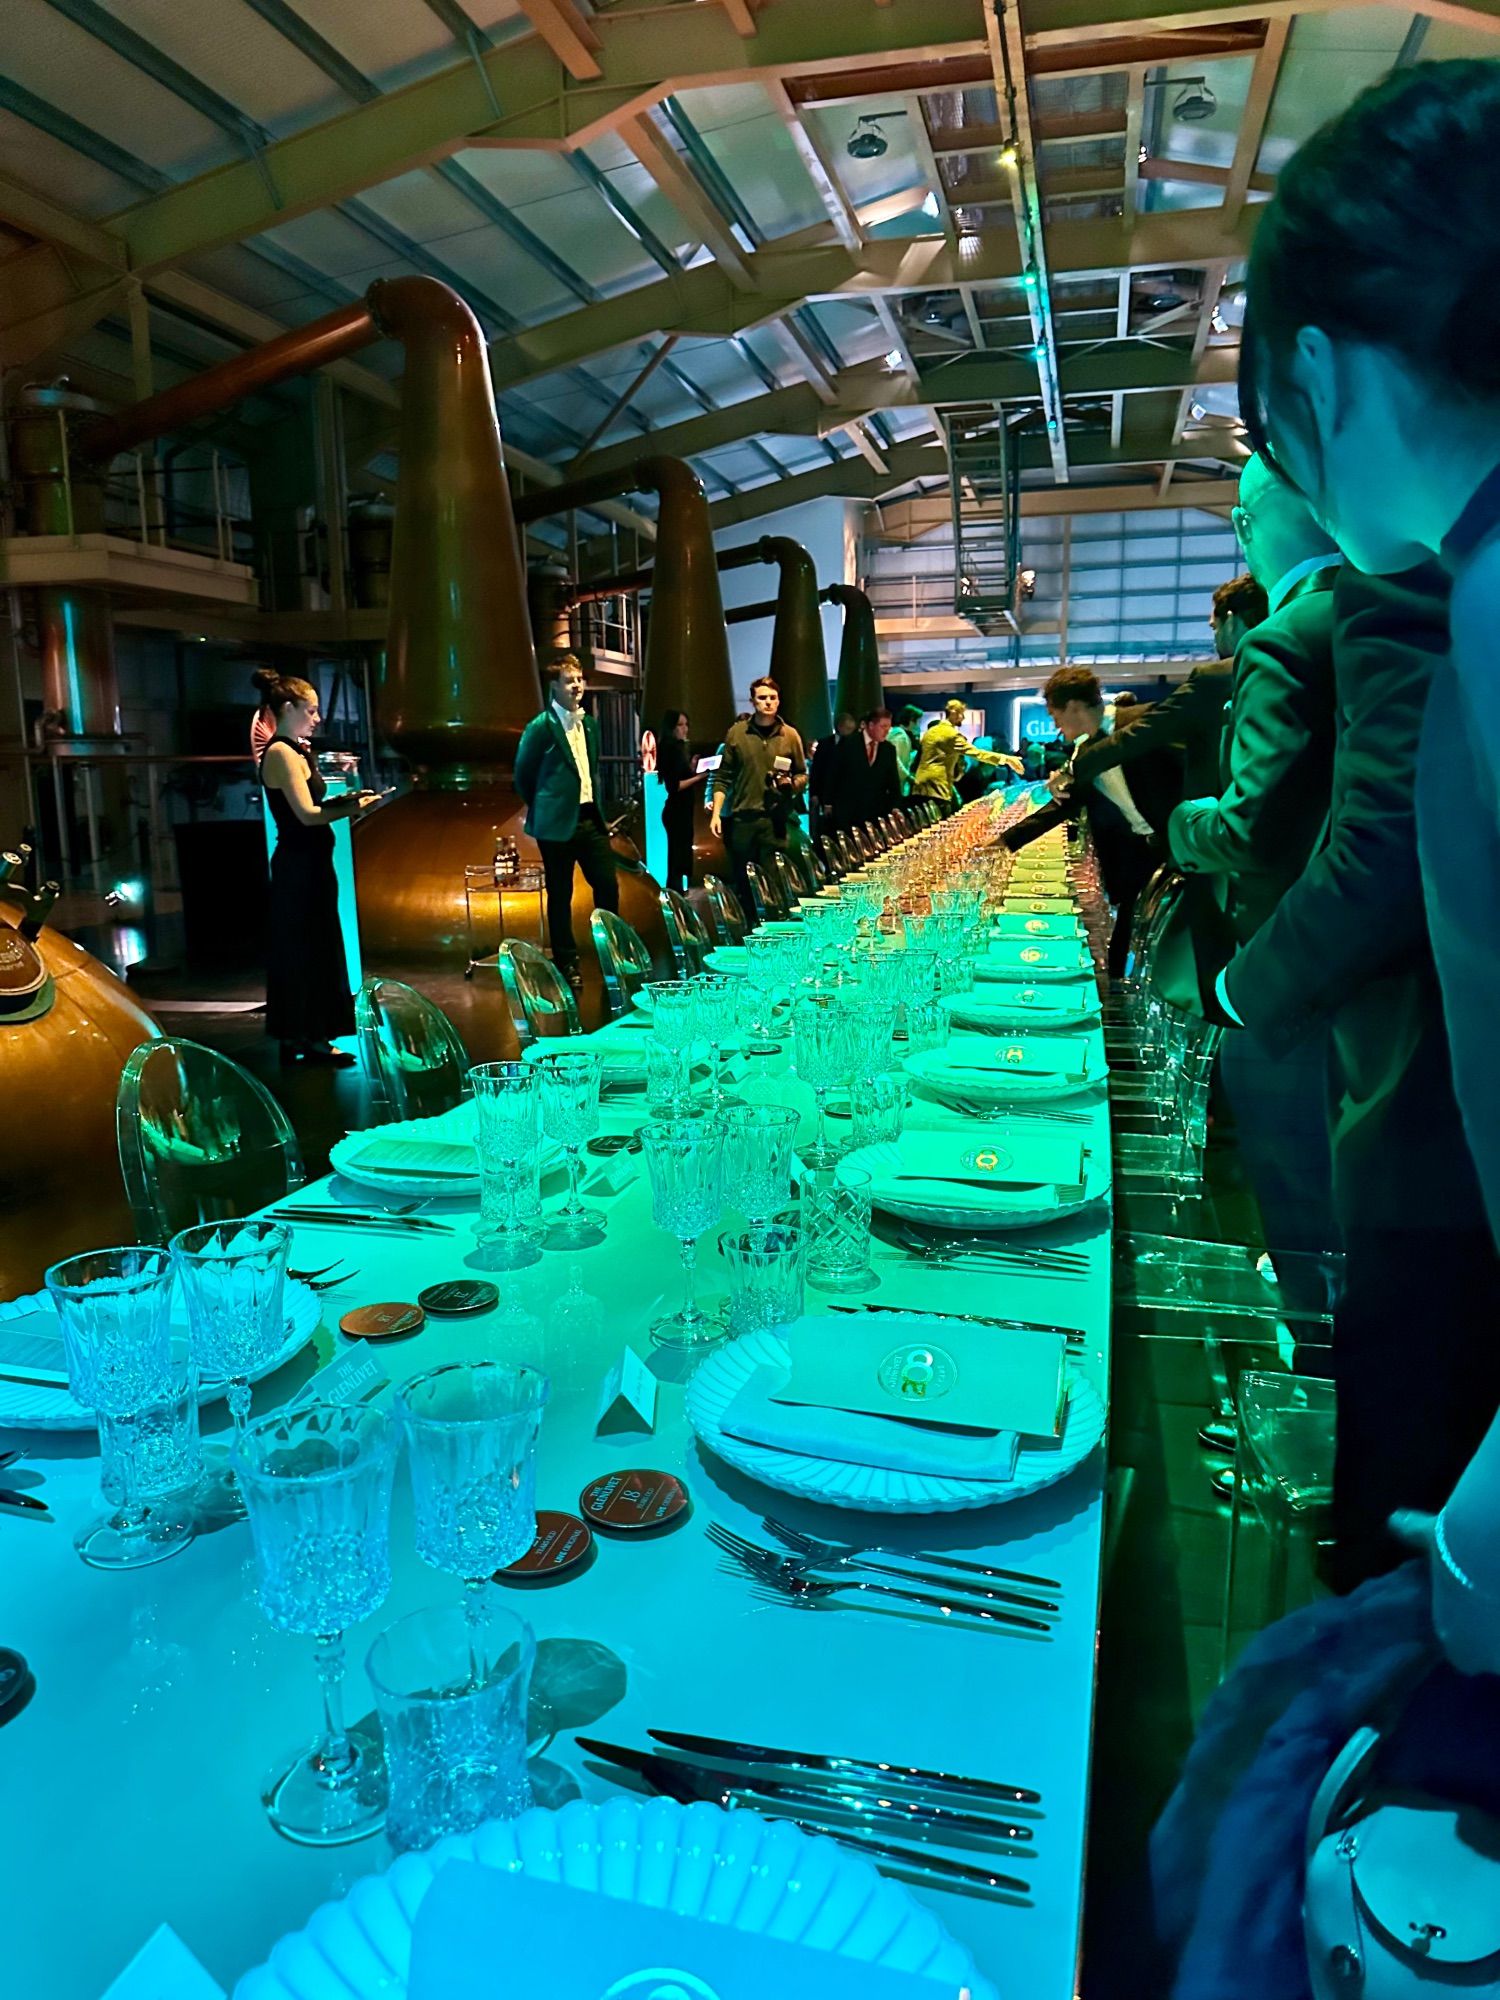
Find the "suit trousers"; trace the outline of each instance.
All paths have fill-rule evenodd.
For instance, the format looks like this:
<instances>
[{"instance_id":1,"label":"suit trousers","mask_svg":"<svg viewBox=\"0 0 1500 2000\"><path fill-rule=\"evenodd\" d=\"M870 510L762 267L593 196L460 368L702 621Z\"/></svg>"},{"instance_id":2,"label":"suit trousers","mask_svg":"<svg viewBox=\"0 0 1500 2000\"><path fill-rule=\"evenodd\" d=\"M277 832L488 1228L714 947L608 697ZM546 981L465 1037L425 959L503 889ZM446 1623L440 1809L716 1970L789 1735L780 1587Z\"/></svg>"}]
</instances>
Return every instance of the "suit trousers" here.
<instances>
[{"instance_id":1,"label":"suit trousers","mask_svg":"<svg viewBox=\"0 0 1500 2000\"><path fill-rule=\"evenodd\" d=\"M576 863L593 892L595 907L618 913L619 903L616 857L608 839L602 815L596 805L582 805L574 834L564 841L538 840L544 873L548 927L554 961L563 971L577 967L578 953L572 922L573 875Z\"/></svg>"},{"instance_id":2,"label":"suit trousers","mask_svg":"<svg viewBox=\"0 0 1500 2000\"><path fill-rule=\"evenodd\" d=\"M755 907L745 870L747 862L754 862L759 870L770 873L774 854L786 851L788 844L785 824L774 819L768 812L732 814L723 822L733 877L733 889L750 924L755 924Z\"/></svg>"},{"instance_id":3,"label":"suit trousers","mask_svg":"<svg viewBox=\"0 0 1500 2000\"><path fill-rule=\"evenodd\" d=\"M1393 1509L1437 1510L1444 1504L1500 1406L1500 1259L1486 1229L1377 1229L1346 1225L1346 1278L1343 1298L1335 1314L1333 1368L1337 1399L1333 1514L1336 1541L1332 1581L1343 1591L1395 1566L1410 1554L1391 1539L1386 1524Z\"/></svg>"}]
</instances>

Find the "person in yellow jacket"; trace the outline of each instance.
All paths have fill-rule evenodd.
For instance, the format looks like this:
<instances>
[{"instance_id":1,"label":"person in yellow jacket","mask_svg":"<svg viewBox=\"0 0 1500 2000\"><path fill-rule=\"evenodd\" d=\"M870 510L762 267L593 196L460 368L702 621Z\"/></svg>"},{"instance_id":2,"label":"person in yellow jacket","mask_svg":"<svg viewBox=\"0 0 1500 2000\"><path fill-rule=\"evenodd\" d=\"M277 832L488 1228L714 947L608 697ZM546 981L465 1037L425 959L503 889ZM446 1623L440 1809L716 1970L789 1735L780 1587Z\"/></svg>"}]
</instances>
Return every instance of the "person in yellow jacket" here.
<instances>
[{"instance_id":1,"label":"person in yellow jacket","mask_svg":"<svg viewBox=\"0 0 1500 2000\"><path fill-rule=\"evenodd\" d=\"M963 734L962 727L966 711L963 701L954 698L945 705L944 720L932 724L922 735L912 774L912 794L953 802L958 798L957 781L969 759L993 766L1006 766L1020 776L1024 768L1020 759L1008 754L975 747Z\"/></svg>"}]
</instances>

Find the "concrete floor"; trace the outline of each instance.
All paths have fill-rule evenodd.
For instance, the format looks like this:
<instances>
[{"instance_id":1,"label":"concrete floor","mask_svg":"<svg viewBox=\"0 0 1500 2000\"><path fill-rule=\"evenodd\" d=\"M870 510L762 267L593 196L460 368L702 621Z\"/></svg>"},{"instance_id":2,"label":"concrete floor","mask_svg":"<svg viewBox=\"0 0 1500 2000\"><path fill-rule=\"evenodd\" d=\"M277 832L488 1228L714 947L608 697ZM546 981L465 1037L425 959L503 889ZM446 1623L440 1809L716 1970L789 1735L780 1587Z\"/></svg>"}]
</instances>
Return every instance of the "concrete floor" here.
<instances>
[{"instance_id":1,"label":"concrete floor","mask_svg":"<svg viewBox=\"0 0 1500 2000\"><path fill-rule=\"evenodd\" d=\"M1149 1832L1176 1778L1198 1713L1218 1678L1223 1587L1229 1535L1229 1508L1212 1495L1207 1476L1217 1463L1196 1441L1211 1393L1202 1342L1192 1327L1137 1323L1117 1312L1111 1430L1111 1520L1102 1606L1093 1798L1087 1872L1083 1992L1086 2000L1145 2000L1166 1990L1150 1937L1145 1859ZM367 1119L367 1089L358 1072L280 1067L257 1008L263 991L254 973L198 974L167 966L131 980L166 1029L220 1049L259 1075L285 1105L300 1136L309 1172L325 1171L329 1144ZM1161 1202L1116 1189L1119 1226L1164 1229L1230 1241L1258 1242L1255 1208L1240 1179L1232 1140L1220 1131L1210 1143L1204 1189L1189 1216L1164 1217ZM466 980L461 967L376 967L417 986L449 1014L475 1061L508 1057L516 1047L497 973L485 967ZM582 999L586 1027L602 1020L602 996L593 981Z\"/></svg>"}]
</instances>

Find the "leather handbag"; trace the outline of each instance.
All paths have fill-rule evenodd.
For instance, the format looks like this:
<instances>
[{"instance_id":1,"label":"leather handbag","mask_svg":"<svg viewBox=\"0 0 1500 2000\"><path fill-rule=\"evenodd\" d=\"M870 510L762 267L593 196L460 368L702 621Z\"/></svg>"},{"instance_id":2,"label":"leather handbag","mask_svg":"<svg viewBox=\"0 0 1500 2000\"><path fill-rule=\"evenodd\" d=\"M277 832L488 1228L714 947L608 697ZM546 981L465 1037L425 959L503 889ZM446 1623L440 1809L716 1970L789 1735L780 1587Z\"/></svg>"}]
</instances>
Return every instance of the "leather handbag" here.
<instances>
[{"instance_id":1,"label":"leather handbag","mask_svg":"<svg viewBox=\"0 0 1500 2000\"><path fill-rule=\"evenodd\" d=\"M1469 2000L1500 1997L1500 1821L1481 1811L1424 1794L1367 1785L1371 1762L1381 1741L1381 1730L1367 1726L1356 1733L1324 1776L1308 1818L1303 1927L1315 2000L1413 2000L1413 1996L1461 1993Z\"/></svg>"}]
</instances>

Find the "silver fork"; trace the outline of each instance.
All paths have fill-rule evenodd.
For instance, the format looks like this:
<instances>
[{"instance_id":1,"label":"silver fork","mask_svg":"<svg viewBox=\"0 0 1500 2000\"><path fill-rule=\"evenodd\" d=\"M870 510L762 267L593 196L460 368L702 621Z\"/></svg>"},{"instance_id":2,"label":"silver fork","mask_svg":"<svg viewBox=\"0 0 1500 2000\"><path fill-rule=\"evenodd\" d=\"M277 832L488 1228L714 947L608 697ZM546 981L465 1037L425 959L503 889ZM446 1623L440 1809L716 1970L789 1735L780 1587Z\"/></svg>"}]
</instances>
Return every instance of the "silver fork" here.
<instances>
[{"instance_id":1,"label":"silver fork","mask_svg":"<svg viewBox=\"0 0 1500 2000\"><path fill-rule=\"evenodd\" d=\"M716 1521L707 1530L709 1539L725 1553L776 1566L790 1573L805 1574L812 1570L857 1569L943 1590L961 1591L970 1596L1042 1613L1059 1614L1061 1605L1041 1597L991 1587L978 1581L969 1582L919 1569L904 1569L851 1553L829 1557L810 1552L797 1552L786 1558L744 1538Z\"/></svg>"},{"instance_id":2,"label":"silver fork","mask_svg":"<svg viewBox=\"0 0 1500 2000\"><path fill-rule=\"evenodd\" d=\"M935 1594L907 1591L891 1585L854 1580L839 1582L817 1579L798 1573L781 1573L740 1566L739 1573L750 1576L752 1594L759 1602L789 1604L800 1610L854 1608L841 1601L845 1592L860 1592L934 1610L946 1618L977 1619L1014 1632L1030 1632L1046 1638L1053 1629L1042 1621L953 1602ZM730 1560L723 1566L733 1575L737 1566Z\"/></svg>"},{"instance_id":3,"label":"silver fork","mask_svg":"<svg viewBox=\"0 0 1500 2000\"><path fill-rule=\"evenodd\" d=\"M1043 1263L1087 1267L1088 1252L1066 1246L1036 1245L1010 1242L993 1233L971 1232L938 1236L925 1234L906 1226L899 1226L893 1233L897 1242L920 1255L945 1255L966 1253L971 1250L1024 1258Z\"/></svg>"},{"instance_id":4,"label":"silver fork","mask_svg":"<svg viewBox=\"0 0 1500 2000\"><path fill-rule=\"evenodd\" d=\"M787 1526L769 1517L762 1517L761 1524L767 1533L792 1551L813 1557L840 1558L858 1558L871 1555L884 1555L949 1568L985 1578L1014 1582L1045 1591L1058 1592L1062 1586L1055 1580L1029 1573L982 1565L941 1552L909 1552L880 1545L860 1546L834 1543L819 1539Z\"/></svg>"}]
</instances>

